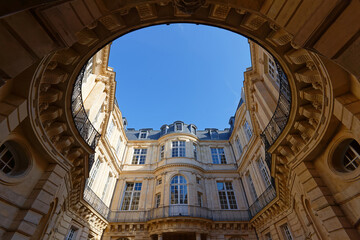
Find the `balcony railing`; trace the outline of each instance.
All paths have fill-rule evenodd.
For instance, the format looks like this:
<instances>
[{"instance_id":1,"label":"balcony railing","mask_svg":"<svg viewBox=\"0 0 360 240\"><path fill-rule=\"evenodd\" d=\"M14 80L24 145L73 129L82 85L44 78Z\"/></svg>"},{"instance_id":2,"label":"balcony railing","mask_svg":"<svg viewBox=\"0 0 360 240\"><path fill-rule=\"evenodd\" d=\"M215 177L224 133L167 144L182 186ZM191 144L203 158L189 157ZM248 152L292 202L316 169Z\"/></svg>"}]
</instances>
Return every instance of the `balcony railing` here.
<instances>
[{"instance_id":1,"label":"balcony railing","mask_svg":"<svg viewBox=\"0 0 360 240\"><path fill-rule=\"evenodd\" d=\"M109 213L109 209L106 205L91 189L87 184L86 182L84 192L83 199L89 204L102 216L106 219L107 219Z\"/></svg>"},{"instance_id":2,"label":"balcony railing","mask_svg":"<svg viewBox=\"0 0 360 240\"><path fill-rule=\"evenodd\" d=\"M273 185L270 185L255 201L249 208L250 213L252 217L256 215L259 212L276 197L276 193L275 189Z\"/></svg>"},{"instance_id":3,"label":"balcony railing","mask_svg":"<svg viewBox=\"0 0 360 240\"><path fill-rule=\"evenodd\" d=\"M91 149L95 150L100 136L99 132L94 127L89 119L86 111L83 104L82 93L82 84L84 77L85 70L87 65L85 64L81 70L75 82L72 94L72 101L71 105L72 111L72 116L76 127L79 133L84 140L91 148ZM88 167L89 172L94 162L94 158L93 154L90 154L88 162Z\"/></svg>"},{"instance_id":4,"label":"balcony railing","mask_svg":"<svg viewBox=\"0 0 360 240\"><path fill-rule=\"evenodd\" d=\"M262 133L261 132L261 136L265 146L265 151L267 152L269 148L270 148L280 135L284 129L287 123L289 117L291 106L291 94L289 84L286 76L277 60L275 60L277 68L278 75L277 75L279 82L279 96L276 108L272 117ZM271 168L271 157L266 159L267 164L270 170Z\"/></svg>"},{"instance_id":5,"label":"balcony railing","mask_svg":"<svg viewBox=\"0 0 360 240\"><path fill-rule=\"evenodd\" d=\"M265 147L265 161L271 172L271 165L272 157L268 150L274 143L280 135L284 129L288 121L289 116L291 108L291 94L289 84L286 75L280 65L278 61L275 59L278 75L277 75L279 82L279 96L276 108L272 117L262 133L261 137ZM274 179L272 178L272 183L255 201L249 208L250 213L252 217L256 215L259 212L276 197L276 193Z\"/></svg>"},{"instance_id":6,"label":"balcony railing","mask_svg":"<svg viewBox=\"0 0 360 240\"><path fill-rule=\"evenodd\" d=\"M172 206L168 206L156 208L150 210L144 211L111 211L108 218L108 222L143 222L155 219L165 218L172 217L192 217L208 219L215 221L250 221L249 210L211 210L207 208L203 207L187 205L174 205Z\"/></svg>"}]
</instances>

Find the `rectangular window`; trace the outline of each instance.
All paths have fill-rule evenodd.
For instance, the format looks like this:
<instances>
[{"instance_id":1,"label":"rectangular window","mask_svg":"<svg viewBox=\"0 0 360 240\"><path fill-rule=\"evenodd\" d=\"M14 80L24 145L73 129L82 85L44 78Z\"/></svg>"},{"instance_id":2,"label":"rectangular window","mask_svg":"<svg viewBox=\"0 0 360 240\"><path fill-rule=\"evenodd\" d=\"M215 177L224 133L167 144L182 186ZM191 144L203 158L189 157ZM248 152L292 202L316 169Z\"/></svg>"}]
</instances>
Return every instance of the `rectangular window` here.
<instances>
[{"instance_id":1,"label":"rectangular window","mask_svg":"<svg viewBox=\"0 0 360 240\"><path fill-rule=\"evenodd\" d=\"M110 120L107 130L107 134L106 132L108 138L110 139L113 132L113 131L115 125L113 120Z\"/></svg>"},{"instance_id":2,"label":"rectangular window","mask_svg":"<svg viewBox=\"0 0 360 240\"><path fill-rule=\"evenodd\" d=\"M77 229L76 228L72 226L70 229L66 238L66 240L74 240L76 237L76 233Z\"/></svg>"},{"instance_id":3,"label":"rectangular window","mask_svg":"<svg viewBox=\"0 0 360 240\"><path fill-rule=\"evenodd\" d=\"M194 159L197 160L197 148L196 144L193 144L193 149Z\"/></svg>"},{"instance_id":4,"label":"rectangular window","mask_svg":"<svg viewBox=\"0 0 360 240\"><path fill-rule=\"evenodd\" d=\"M267 168L264 163L262 158L261 158L257 161L259 169L259 170L262 176L264 182L266 186L267 187L271 185L271 180L269 179L271 179Z\"/></svg>"},{"instance_id":5,"label":"rectangular window","mask_svg":"<svg viewBox=\"0 0 360 240\"><path fill-rule=\"evenodd\" d=\"M268 70L269 74L273 80L274 78L275 80L276 74L276 67L275 63L271 58L270 56L268 59Z\"/></svg>"},{"instance_id":6,"label":"rectangular window","mask_svg":"<svg viewBox=\"0 0 360 240\"><path fill-rule=\"evenodd\" d=\"M147 151L147 149L134 149L133 159L132 160L132 164L145 164L146 157Z\"/></svg>"},{"instance_id":7,"label":"rectangular window","mask_svg":"<svg viewBox=\"0 0 360 240\"><path fill-rule=\"evenodd\" d=\"M97 173L98 170L100 165L100 161L99 158L97 158L91 169L90 174L89 172L88 186L91 187L96 177Z\"/></svg>"},{"instance_id":8,"label":"rectangular window","mask_svg":"<svg viewBox=\"0 0 360 240\"><path fill-rule=\"evenodd\" d=\"M197 194L198 206L202 207L203 206L202 193L201 192L197 192Z\"/></svg>"},{"instance_id":9,"label":"rectangular window","mask_svg":"<svg viewBox=\"0 0 360 240\"><path fill-rule=\"evenodd\" d=\"M117 143L116 150L115 150L117 155L119 155L120 148L121 144L121 138L119 138ZM118 156L119 158L121 157L119 156Z\"/></svg>"},{"instance_id":10,"label":"rectangular window","mask_svg":"<svg viewBox=\"0 0 360 240\"><path fill-rule=\"evenodd\" d=\"M221 209L237 209L237 205L233 188L231 182L217 182L217 185L218 193L220 201Z\"/></svg>"},{"instance_id":11,"label":"rectangular window","mask_svg":"<svg viewBox=\"0 0 360 240\"><path fill-rule=\"evenodd\" d=\"M161 199L161 195L159 192L157 195L156 193L155 200L155 207L158 208L160 207Z\"/></svg>"},{"instance_id":12,"label":"rectangular window","mask_svg":"<svg viewBox=\"0 0 360 240\"><path fill-rule=\"evenodd\" d=\"M162 178L158 178L156 182L156 185L161 185L162 183Z\"/></svg>"},{"instance_id":13,"label":"rectangular window","mask_svg":"<svg viewBox=\"0 0 360 240\"><path fill-rule=\"evenodd\" d=\"M140 195L141 191L142 183L126 183L126 186L124 194L123 201L122 205L121 210L138 210Z\"/></svg>"},{"instance_id":14,"label":"rectangular window","mask_svg":"<svg viewBox=\"0 0 360 240\"><path fill-rule=\"evenodd\" d=\"M290 230L287 224L285 224L281 226L284 236L286 240L293 240L293 238Z\"/></svg>"},{"instance_id":15,"label":"rectangular window","mask_svg":"<svg viewBox=\"0 0 360 240\"><path fill-rule=\"evenodd\" d=\"M147 136L147 131L140 131L139 138L141 139L145 139Z\"/></svg>"},{"instance_id":16,"label":"rectangular window","mask_svg":"<svg viewBox=\"0 0 360 240\"><path fill-rule=\"evenodd\" d=\"M166 146L162 145L160 147L160 160L163 160L165 155L165 147Z\"/></svg>"},{"instance_id":17,"label":"rectangular window","mask_svg":"<svg viewBox=\"0 0 360 240\"><path fill-rule=\"evenodd\" d=\"M224 150L223 148L211 148L211 152L213 163L214 164L226 164L226 160Z\"/></svg>"},{"instance_id":18,"label":"rectangular window","mask_svg":"<svg viewBox=\"0 0 360 240\"><path fill-rule=\"evenodd\" d=\"M185 157L185 141L173 141L172 144L172 157Z\"/></svg>"},{"instance_id":19,"label":"rectangular window","mask_svg":"<svg viewBox=\"0 0 360 240\"><path fill-rule=\"evenodd\" d=\"M250 127L250 126L247 121L245 121L244 126L244 130L247 137L247 139L249 142L252 136L252 131Z\"/></svg>"},{"instance_id":20,"label":"rectangular window","mask_svg":"<svg viewBox=\"0 0 360 240\"><path fill-rule=\"evenodd\" d=\"M198 177L196 177L196 181L198 185L199 184L201 183L201 179Z\"/></svg>"},{"instance_id":21,"label":"rectangular window","mask_svg":"<svg viewBox=\"0 0 360 240\"><path fill-rule=\"evenodd\" d=\"M101 199L104 200L104 199L106 195L109 183L111 179L111 178L110 174L107 179L104 187L103 190Z\"/></svg>"},{"instance_id":22,"label":"rectangular window","mask_svg":"<svg viewBox=\"0 0 360 240\"><path fill-rule=\"evenodd\" d=\"M257 195L252 179L250 174L248 172L247 179L250 191L250 195L251 194L253 200L256 200L257 199Z\"/></svg>"},{"instance_id":23,"label":"rectangular window","mask_svg":"<svg viewBox=\"0 0 360 240\"><path fill-rule=\"evenodd\" d=\"M239 136L237 136L235 141L236 141L237 148L238 150L239 156L241 156L243 151L242 146L240 141Z\"/></svg>"},{"instance_id":24,"label":"rectangular window","mask_svg":"<svg viewBox=\"0 0 360 240\"><path fill-rule=\"evenodd\" d=\"M182 131L182 123L176 123L176 131Z\"/></svg>"}]
</instances>

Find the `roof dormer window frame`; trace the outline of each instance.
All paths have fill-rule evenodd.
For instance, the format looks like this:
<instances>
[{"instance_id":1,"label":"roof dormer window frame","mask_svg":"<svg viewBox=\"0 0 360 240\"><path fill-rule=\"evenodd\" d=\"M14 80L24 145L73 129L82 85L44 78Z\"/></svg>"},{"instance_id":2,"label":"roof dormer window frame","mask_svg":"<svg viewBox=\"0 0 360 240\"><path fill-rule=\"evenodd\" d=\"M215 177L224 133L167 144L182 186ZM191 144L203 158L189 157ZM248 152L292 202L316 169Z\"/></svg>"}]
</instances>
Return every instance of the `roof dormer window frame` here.
<instances>
[{"instance_id":1,"label":"roof dormer window frame","mask_svg":"<svg viewBox=\"0 0 360 240\"><path fill-rule=\"evenodd\" d=\"M175 127L174 125L174 131L177 132L182 132L183 130L184 125L183 127L184 124L181 122L176 122L174 123ZM178 128L179 126L179 130Z\"/></svg>"},{"instance_id":2,"label":"roof dormer window frame","mask_svg":"<svg viewBox=\"0 0 360 240\"><path fill-rule=\"evenodd\" d=\"M148 131L146 130L140 130L139 135L139 139L146 139L148 136ZM144 135L143 134L145 134L145 138Z\"/></svg>"}]
</instances>

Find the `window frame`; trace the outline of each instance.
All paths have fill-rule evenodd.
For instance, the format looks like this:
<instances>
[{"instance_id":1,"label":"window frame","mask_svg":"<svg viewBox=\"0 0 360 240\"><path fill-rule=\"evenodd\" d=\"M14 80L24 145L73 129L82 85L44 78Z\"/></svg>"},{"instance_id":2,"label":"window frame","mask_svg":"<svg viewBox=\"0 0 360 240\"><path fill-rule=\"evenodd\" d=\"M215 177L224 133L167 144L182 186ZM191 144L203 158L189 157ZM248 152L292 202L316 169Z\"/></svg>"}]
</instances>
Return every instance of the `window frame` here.
<instances>
[{"instance_id":1,"label":"window frame","mask_svg":"<svg viewBox=\"0 0 360 240\"><path fill-rule=\"evenodd\" d=\"M147 148L134 148L133 155L131 163L131 165L144 165L146 161L147 152ZM138 154L137 152L136 154L137 150L139 150Z\"/></svg>"},{"instance_id":2,"label":"window frame","mask_svg":"<svg viewBox=\"0 0 360 240\"><path fill-rule=\"evenodd\" d=\"M66 240L75 240L76 238L77 232L78 230L79 229L73 226L72 225L68 231L68 233L65 239Z\"/></svg>"},{"instance_id":3,"label":"window frame","mask_svg":"<svg viewBox=\"0 0 360 240\"><path fill-rule=\"evenodd\" d=\"M137 138L142 139L147 139L148 135L148 131L144 130L140 130L139 135L139 137ZM145 134L145 137L143 137L143 134Z\"/></svg>"},{"instance_id":4,"label":"window frame","mask_svg":"<svg viewBox=\"0 0 360 240\"><path fill-rule=\"evenodd\" d=\"M186 141L178 140L174 141L172 141L172 155L173 159L175 157L185 157L186 155ZM175 142L177 146L174 146ZM181 145L183 142L183 146ZM183 148L183 151L182 150ZM183 156L182 154L183 153Z\"/></svg>"},{"instance_id":5,"label":"window frame","mask_svg":"<svg viewBox=\"0 0 360 240\"><path fill-rule=\"evenodd\" d=\"M232 181L218 181L216 182L218 195L219 199L219 202L221 210L238 210L238 206L237 204L235 192L232 183ZM222 201L222 197L226 197L224 198L226 201L226 205L222 203L224 203L224 201ZM221 184L223 185L223 189L219 189L219 184ZM228 186L230 183L231 189L228 189ZM230 195L231 197L231 198L229 197ZM235 207L235 208L233 207L234 205ZM223 194L220 193L225 193ZM232 203L230 202L233 201Z\"/></svg>"},{"instance_id":6,"label":"window frame","mask_svg":"<svg viewBox=\"0 0 360 240\"><path fill-rule=\"evenodd\" d=\"M227 164L226 156L224 147L211 147L210 150L212 158L212 163L215 164ZM222 150L222 152L219 151Z\"/></svg>"},{"instance_id":7,"label":"window frame","mask_svg":"<svg viewBox=\"0 0 360 240\"><path fill-rule=\"evenodd\" d=\"M266 188L270 186L272 184L271 181L271 177L268 169L262 157L260 157L257 161L258 171L259 169L260 174L262 177L263 182Z\"/></svg>"},{"instance_id":8,"label":"window frame","mask_svg":"<svg viewBox=\"0 0 360 240\"><path fill-rule=\"evenodd\" d=\"M164 158L165 160L165 144L161 144L163 145L160 145L160 155L159 153L160 157L160 161L162 161Z\"/></svg>"},{"instance_id":9,"label":"window frame","mask_svg":"<svg viewBox=\"0 0 360 240\"><path fill-rule=\"evenodd\" d=\"M156 195L155 193L155 208L159 208L161 204L161 193L157 193Z\"/></svg>"},{"instance_id":10,"label":"window frame","mask_svg":"<svg viewBox=\"0 0 360 240\"><path fill-rule=\"evenodd\" d=\"M288 224L286 223L284 224L283 224L280 226L283 236L285 239L286 240L292 240L294 239L293 236L292 232Z\"/></svg>"},{"instance_id":11,"label":"window frame","mask_svg":"<svg viewBox=\"0 0 360 240\"><path fill-rule=\"evenodd\" d=\"M235 140L236 146L237 144L237 148L239 155L239 157L242 155L243 151L242 145L241 144L239 135L237 135Z\"/></svg>"},{"instance_id":12,"label":"window frame","mask_svg":"<svg viewBox=\"0 0 360 240\"><path fill-rule=\"evenodd\" d=\"M169 187L170 189L170 205L188 205L188 189L187 182L186 178L182 175L176 175L171 178ZM175 183L173 183L173 181L176 178L179 180ZM180 179L183 179L184 182L180 182L183 181ZM184 192L184 193L182 197L182 192ZM174 192L174 198L172 197L173 195ZM172 190L173 188L174 186L174 191ZM173 202L174 199L174 204Z\"/></svg>"},{"instance_id":13,"label":"window frame","mask_svg":"<svg viewBox=\"0 0 360 240\"><path fill-rule=\"evenodd\" d=\"M194 159L197 160L198 160L197 153L197 146L193 141L193 151Z\"/></svg>"},{"instance_id":14,"label":"window frame","mask_svg":"<svg viewBox=\"0 0 360 240\"><path fill-rule=\"evenodd\" d=\"M125 184L125 188L123 194L123 196L120 209L122 211L137 211L139 207L141 194L142 187L142 183L140 182L126 182ZM130 192L130 198L128 206L128 209L124 209L124 207L126 195L127 192ZM131 190L130 191L126 190L128 189L128 184L133 184L133 186ZM136 209L132 209L135 202ZM137 190L136 189L137 187L141 189ZM135 194L135 193L139 196L134 196ZM138 198L136 201L134 197Z\"/></svg>"}]
</instances>

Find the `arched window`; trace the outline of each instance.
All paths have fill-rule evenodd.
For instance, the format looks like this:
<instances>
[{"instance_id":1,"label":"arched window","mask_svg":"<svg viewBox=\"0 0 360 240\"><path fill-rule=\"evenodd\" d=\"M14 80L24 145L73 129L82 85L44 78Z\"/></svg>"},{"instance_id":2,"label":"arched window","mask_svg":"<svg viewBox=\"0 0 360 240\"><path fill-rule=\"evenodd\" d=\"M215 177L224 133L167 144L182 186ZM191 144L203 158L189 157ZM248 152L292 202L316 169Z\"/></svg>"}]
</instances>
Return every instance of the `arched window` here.
<instances>
[{"instance_id":1,"label":"arched window","mask_svg":"<svg viewBox=\"0 0 360 240\"><path fill-rule=\"evenodd\" d=\"M170 184L170 194L171 194L170 198L171 204L186 204L188 203L187 190L187 184L186 180L183 176L179 175L177 175L173 177Z\"/></svg>"}]
</instances>

